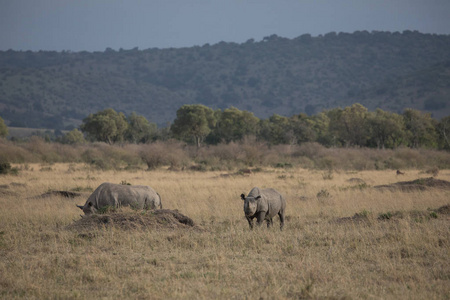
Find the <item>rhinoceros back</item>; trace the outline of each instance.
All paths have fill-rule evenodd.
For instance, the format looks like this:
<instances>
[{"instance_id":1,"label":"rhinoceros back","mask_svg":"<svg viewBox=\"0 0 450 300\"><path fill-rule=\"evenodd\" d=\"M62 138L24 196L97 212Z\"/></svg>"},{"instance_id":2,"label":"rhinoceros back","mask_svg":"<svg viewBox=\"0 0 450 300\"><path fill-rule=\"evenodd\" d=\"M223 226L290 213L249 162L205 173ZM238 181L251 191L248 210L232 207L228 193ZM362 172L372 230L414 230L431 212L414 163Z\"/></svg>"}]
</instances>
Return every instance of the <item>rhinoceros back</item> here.
<instances>
[{"instance_id":1,"label":"rhinoceros back","mask_svg":"<svg viewBox=\"0 0 450 300\"><path fill-rule=\"evenodd\" d=\"M286 202L283 196L279 192L272 188L262 189L255 187L250 191L249 196L256 197L261 195L261 203L257 209L263 209L269 217L273 217L280 212L284 212L285 206L286 206Z\"/></svg>"},{"instance_id":2,"label":"rhinoceros back","mask_svg":"<svg viewBox=\"0 0 450 300\"><path fill-rule=\"evenodd\" d=\"M87 203L91 202L96 209L107 206L119 207L124 206L129 206L136 209L153 209L162 204L159 196L151 187L139 185L134 186L109 183L102 183L91 195L88 199Z\"/></svg>"}]
</instances>

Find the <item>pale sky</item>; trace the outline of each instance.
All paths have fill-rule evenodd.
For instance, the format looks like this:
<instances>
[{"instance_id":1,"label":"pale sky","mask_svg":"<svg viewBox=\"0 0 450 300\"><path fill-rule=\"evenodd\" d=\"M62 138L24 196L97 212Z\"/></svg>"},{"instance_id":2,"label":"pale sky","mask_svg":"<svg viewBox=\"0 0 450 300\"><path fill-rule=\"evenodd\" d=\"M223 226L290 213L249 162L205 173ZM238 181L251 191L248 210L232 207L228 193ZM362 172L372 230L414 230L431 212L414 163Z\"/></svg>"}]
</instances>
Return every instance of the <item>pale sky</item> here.
<instances>
[{"instance_id":1,"label":"pale sky","mask_svg":"<svg viewBox=\"0 0 450 300\"><path fill-rule=\"evenodd\" d=\"M358 30L396 31L415 30L425 33L450 34L450 0L251 0L86 0L0 0L0 50L37 50L103 51L108 47L116 50L138 47L138 49L201 46L207 43L212 45L222 41L241 43L252 38L258 41L273 34L283 37L294 38L304 34L310 34L315 36L333 31L351 33Z\"/></svg>"}]
</instances>

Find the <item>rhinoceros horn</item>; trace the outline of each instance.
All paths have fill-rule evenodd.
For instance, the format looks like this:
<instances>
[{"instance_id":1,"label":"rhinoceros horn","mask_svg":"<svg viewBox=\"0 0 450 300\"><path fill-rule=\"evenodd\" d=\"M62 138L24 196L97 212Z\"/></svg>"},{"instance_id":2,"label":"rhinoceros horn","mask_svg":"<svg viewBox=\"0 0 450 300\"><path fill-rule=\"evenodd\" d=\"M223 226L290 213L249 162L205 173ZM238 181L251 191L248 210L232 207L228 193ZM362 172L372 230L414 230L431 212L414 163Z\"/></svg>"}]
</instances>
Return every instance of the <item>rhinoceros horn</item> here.
<instances>
[{"instance_id":1,"label":"rhinoceros horn","mask_svg":"<svg viewBox=\"0 0 450 300\"><path fill-rule=\"evenodd\" d=\"M83 206L77 205L76 206L82 210L83 210Z\"/></svg>"}]
</instances>

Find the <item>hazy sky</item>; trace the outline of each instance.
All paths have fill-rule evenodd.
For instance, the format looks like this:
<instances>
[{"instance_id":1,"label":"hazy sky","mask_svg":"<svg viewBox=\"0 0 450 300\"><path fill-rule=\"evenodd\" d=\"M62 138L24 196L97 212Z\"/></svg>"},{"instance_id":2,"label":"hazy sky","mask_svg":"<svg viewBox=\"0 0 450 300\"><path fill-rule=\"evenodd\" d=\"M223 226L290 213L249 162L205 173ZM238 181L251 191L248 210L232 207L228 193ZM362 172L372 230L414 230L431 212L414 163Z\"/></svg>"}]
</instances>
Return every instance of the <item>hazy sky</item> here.
<instances>
[{"instance_id":1,"label":"hazy sky","mask_svg":"<svg viewBox=\"0 0 450 300\"><path fill-rule=\"evenodd\" d=\"M424 33L450 34L450 0L244 0L0 0L0 50L40 50L103 51L108 47L115 49L147 48L190 47L195 45L214 44L221 41L242 43L251 38L259 42L263 37L275 34L283 37L292 38L308 33L315 36L333 31L351 33L357 30L401 31L406 30L417 30Z\"/></svg>"}]
</instances>

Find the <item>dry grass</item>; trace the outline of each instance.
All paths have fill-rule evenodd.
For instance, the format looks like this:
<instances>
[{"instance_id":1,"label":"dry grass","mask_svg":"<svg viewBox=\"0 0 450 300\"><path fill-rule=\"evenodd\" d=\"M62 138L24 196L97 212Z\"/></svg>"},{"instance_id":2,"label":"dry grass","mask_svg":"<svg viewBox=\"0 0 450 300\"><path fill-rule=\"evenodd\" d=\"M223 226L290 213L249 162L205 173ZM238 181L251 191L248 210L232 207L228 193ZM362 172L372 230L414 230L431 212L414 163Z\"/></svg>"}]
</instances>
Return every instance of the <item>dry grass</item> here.
<instances>
[{"instance_id":1,"label":"dry grass","mask_svg":"<svg viewBox=\"0 0 450 300\"><path fill-rule=\"evenodd\" d=\"M447 213L430 211L450 203L450 190L442 189L409 192L378 190L371 187L430 176L411 169L401 178L391 171L335 172L330 174L302 169L269 169L246 176L221 176L225 172L172 172L162 168L151 171L96 171L79 164L63 164L45 165L32 164L22 168L18 176L0 176L0 298L79 299L121 298L140 299L228 299L232 298L291 299L318 298L343 299L441 299L450 297L450 217ZM118 226L107 226L82 232L70 226L80 219L80 211L74 204L82 204L92 190L104 181L151 185L161 194L164 208L176 209L193 220L203 230L162 227L123 230ZM287 197L287 219L284 232L280 232L277 226L250 231L243 215L240 194L248 192L253 186L274 187ZM72 199L55 196L42 198L34 197L52 190L76 191L84 196ZM357 214L366 216L364 222L338 220ZM450 181L450 170L441 170L437 178ZM388 214L396 217L379 221L379 214Z\"/></svg>"}]
</instances>

